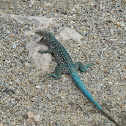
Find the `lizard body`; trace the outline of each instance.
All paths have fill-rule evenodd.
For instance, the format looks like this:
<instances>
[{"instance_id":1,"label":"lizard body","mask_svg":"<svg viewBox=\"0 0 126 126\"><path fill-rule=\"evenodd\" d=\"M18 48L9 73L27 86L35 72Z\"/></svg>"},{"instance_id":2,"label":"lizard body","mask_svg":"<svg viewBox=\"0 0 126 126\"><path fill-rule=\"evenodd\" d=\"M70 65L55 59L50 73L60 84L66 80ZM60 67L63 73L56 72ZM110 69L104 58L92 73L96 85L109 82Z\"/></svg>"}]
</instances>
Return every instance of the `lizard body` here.
<instances>
[{"instance_id":1,"label":"lizard body","mask_svg":"<svg viewBox=\"0 0 126 126\"><path fill-rule=\"evenodd\" d=\"M56 60L58 64L55 69L54 74L50 74L48 77L48 78L53 77L55 79L60 79L62 73L66 73L71 76L71 77L75 83L79 88L84 95L97 107L100 112L106 116L118 126L120 126L117 122L108 115L104 110L96 101L86 88L82 81L81 80L78 74L77 70L78 68L81 72L85 72L87 68L91 66L93 64L89 64L85 66L82 66L84 65L80 62L78 62L75 64L73 63L71 58L64 47L63 46L51 33L43 31L37 31L36 33L41 36L42 36L42 40L41 38L40 43L41 43L47 46L48 48L48 50L44 51L46 50L39 50L39 53L49 53L53 54L56 59Z\"/></svg>"}]
</instances>

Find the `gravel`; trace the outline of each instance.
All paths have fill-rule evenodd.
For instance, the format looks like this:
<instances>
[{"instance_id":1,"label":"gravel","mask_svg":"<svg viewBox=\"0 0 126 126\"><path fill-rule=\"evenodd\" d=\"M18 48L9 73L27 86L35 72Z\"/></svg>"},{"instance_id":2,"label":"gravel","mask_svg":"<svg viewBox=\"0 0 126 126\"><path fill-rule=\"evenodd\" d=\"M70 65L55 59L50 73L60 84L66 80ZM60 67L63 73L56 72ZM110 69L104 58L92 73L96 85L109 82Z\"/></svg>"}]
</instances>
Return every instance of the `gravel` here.
<instances>
[{"instance_id":1,"label":"gravel","mask_svg":"<svg viewBox=\"0 0 126 126\"><path fill-rule=\"evenodd\" d=\"M74 62L81 61L84 65L93 62L99 62L99 64L93 66L90 70L85 73L79 73L88 90L91 92L94 97L117 122L124 126L126 123L126 36L126 4L125 0L116 1L114 0L104 0L100 1L88 0L83 1L79 0L64 1L50 0L44 2L41 0L37 1L33 0L22 0L18 1L12 0L0 0L0 37L1 35L0 44L0 118L0 126L55 126L60 126L64 125L71 126L114 126L114 124L101 114L98 111L92 104L78 89L68 75L62 75L62 80L49 80L42 82L47 73L53 73L56 63L53 59L46 61L51 65L41 66L39 59L36 63L37 52L36 48L31 47L34 56L29 55L30 51L27 47L31 42L35 42L40 38L33 31L40 29L52 32L68 51ZM66 32L74 31L73 37L70 36L70 39L63 35L64 28L70 30ZM32 119L29 119L27 113L33 113ZM80 38L75 39L78 34ZM81 43L77 41L76 40L82 41Z\"/></svg>"}]
</instances>

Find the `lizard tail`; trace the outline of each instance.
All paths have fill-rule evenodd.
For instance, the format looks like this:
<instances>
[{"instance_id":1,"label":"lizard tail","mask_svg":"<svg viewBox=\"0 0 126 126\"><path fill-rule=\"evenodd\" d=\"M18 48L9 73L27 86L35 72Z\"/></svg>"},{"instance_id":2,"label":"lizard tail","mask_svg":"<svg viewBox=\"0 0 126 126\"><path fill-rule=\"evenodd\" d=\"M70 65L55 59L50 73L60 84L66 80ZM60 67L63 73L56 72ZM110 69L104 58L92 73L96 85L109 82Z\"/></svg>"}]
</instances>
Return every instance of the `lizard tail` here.
<instances>
[{"instance_id":1,"label":"lizard tail","mask_svg":"<svg viewBox=\"0 0 126 126\"><path fill-rule=\"evenodd\" d=\"M76 85L77 85L82 92L94 105L100 110L102 110L102 108L97 102L86 88L82 81L81 80L78 74L79 73L72 73L71 76Z\"/></svg>"},{"instance_id":2,"label":"lizard tail","mask_svg":"<svg viewBox=\"0 0 126 126\"><path fill-rule=\"evenodd\" d=\"M102 114L106 116L109 120L113 121L117 126L120 126L115 120L102 109L103 110L100 110Z\"/></svg>"},{"instance_id":3,"label":"lizard tail","mask_svg":"<svg viewBox=\"0 0 126 126\"><path fill-rule=\"evenodd\" d=\"M79 73L75 73L75 72L71 74L71 76L73 80L82 92L84 94L85 94L86 97L98 108L101 113L102 111L102 114L106 116L106 117L112 121L118 126L121 126L113 119L112 118L112 117L107 114L103 109L97 102L86 88L80 78L78 74Z\"/></svg>"}]
</instances>

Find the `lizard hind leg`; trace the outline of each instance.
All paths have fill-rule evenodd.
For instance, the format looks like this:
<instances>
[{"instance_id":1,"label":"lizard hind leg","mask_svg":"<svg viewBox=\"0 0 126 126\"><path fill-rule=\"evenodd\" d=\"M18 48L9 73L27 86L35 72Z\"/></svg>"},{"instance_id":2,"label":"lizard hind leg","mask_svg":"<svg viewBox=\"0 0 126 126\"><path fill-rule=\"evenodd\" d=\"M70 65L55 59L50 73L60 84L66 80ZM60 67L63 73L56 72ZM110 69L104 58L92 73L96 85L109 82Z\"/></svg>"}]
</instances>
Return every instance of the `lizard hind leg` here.
<instances>
[{"instance_id":1,"label":"lizard hind leg","mask_svg":"<svg viewBox=\"0 0 126 126\"><path fill-rule=\"evenodd\" d=\"M59 75L53 74L45 74L49 76L47 78L43 80L43 82L50 78L52 78L52 80L57 80L61 78L62 77L57 76Z\"/></svg>"},{"instance_id":2,"label":"lizard hind leg","mask_svg":"<svg viewBox=\"0 0 126 126\"><path fill-rule=\"evenodd\" d=\"M61 79L61 75L62 73L66 73L68 71L64 71L66 70L64 67L60 66L56 66L55 71L54 69L54 74L48 74L48 77L47 78L42 81L44 81L50 78L52 78L52 80L57 80Z\"/></svg>"},{"instance_id":3,"label":"lizard hind leg","mask_svg":"<svg viewBox=\"0 0 126 126\"><path fill-rule=\"evenodd\" d=\"M86 72L90 66L95 65L93 63L85 65L85 66L80 62L78 62L74 64L76 69L80 70L82 72Z\"/></svg>"}]
</instances>

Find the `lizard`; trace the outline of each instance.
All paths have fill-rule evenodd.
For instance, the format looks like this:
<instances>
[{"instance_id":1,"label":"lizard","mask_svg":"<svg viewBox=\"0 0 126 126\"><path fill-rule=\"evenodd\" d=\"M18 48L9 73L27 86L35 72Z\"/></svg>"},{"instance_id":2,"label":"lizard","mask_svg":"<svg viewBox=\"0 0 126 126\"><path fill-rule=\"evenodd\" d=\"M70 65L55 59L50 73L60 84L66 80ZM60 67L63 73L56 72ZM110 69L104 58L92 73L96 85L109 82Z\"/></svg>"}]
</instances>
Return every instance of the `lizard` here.
<instances>
[{"instance_id":1,"label":"lizard","mask_svg":"<svg viewBox=\"0 0 126 126\"><path fill-rule=\"evenodd\" d=\"M39 50L38 52L42 54L47 53L48 53L52 54L55 58L57 62L58 65L56 67L54 71L54 74L49 74L47 78L46 79L50 78L57 79L55 80L61 79L61 74L66 74L70 75L73 81L85 96L97 107L100 112L110 120L116 124L118 126L120 126L111 116L107 114L103 108L98 103L86 88L84 84L81 80L77 71L78 70L82 71L80 72L84 72L88 69L87 68L91 66L93 64L88 64L84 66L81 62L78 62L74 64L69 54L63 46L54 36L54 35L49 32L45 31L44 31L39 30L35 32L35 33L42 37L40 41L38 43L45 45L48 47L48 50Z\"/></svg>"}]
</instances>

